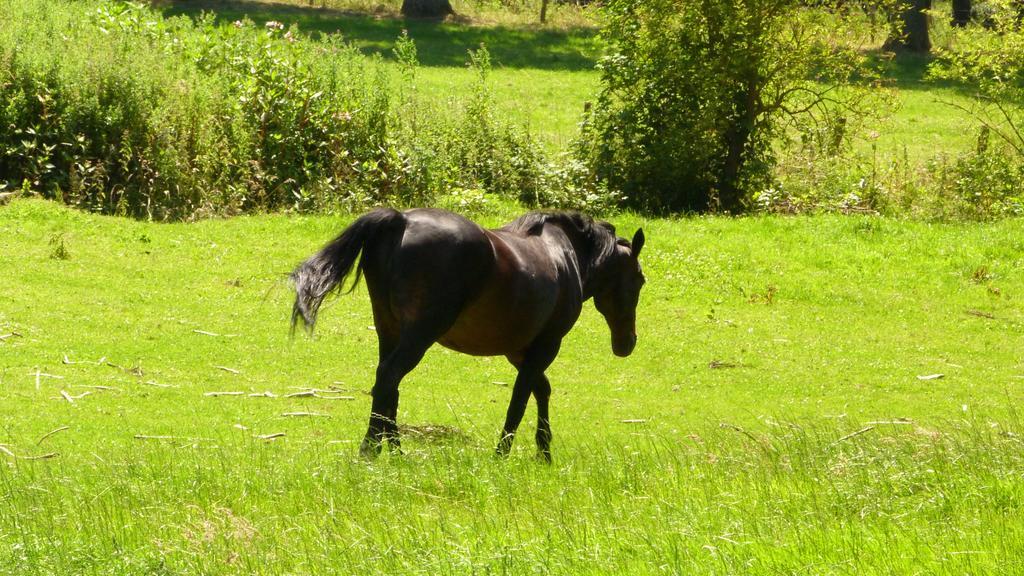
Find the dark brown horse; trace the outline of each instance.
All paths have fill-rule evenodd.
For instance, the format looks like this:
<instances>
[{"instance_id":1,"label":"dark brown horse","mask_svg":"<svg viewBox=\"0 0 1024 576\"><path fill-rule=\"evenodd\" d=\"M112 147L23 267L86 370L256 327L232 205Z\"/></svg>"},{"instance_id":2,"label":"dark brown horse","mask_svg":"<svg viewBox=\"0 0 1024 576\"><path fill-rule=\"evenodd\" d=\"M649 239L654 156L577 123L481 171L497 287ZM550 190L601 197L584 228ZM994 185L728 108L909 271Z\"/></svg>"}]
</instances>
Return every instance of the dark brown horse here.
<instances>
[{"instance_id":1,"label":"dark brown horse","mask_svg":"<svg viewBox=\"0 0 1024 576\"><path fill-rule=\"evenodd\" d=\"M532 393L537 402L538 418L536 440L540 457L550 461L551 430L547 412L551 386L544 372L557 356L562 340L580 316L583 303L592 297L611 330L613 352L618 356L629 356L636 344L635 313L644 278L637 258L645 242L642 230L637 231L631 242L615 236L614 226L577 213L531 212L500 229L488 230L460 216L437 209L416 209L403 212L379 208L359 218L330 243L299 266L291 275L297 294L292 317L293 330L299 320L311 331L322 301L356 267L355 283L365 275L379 343L379 357L368 429L360 450L364 456L378 456L383 440L398 448L397 409L400 383L435 342L466 354L487 356L504 355L518 370L497 453L507 455Z\"/></svg>"}]
</instances>

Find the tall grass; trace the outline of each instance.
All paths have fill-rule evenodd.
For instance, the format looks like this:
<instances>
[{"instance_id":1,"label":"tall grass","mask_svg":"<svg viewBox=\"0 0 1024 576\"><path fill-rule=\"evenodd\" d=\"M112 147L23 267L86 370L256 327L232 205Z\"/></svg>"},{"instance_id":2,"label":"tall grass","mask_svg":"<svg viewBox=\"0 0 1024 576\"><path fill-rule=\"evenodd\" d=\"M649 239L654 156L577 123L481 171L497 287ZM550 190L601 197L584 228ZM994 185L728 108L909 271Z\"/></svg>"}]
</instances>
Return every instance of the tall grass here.
<instances>
[{"instance_id":1,"label":"tall grass","mask_svg":"<svg viewBox=\"0 0 1024 576\"><path fill-rule=\"evenodd\" d=\"M100 462L67 455L68 465L31 461L0 468L0 494L7 506L0 573L21 574L358 574L626 574L780 574L910 574L922 569L933 574L1014 574L1020 567L1021 457L1015 429L986 430L968 425L938 432L891 429L838 442L839 431L782 427L749 439L729 431L700 430L685 438L640 433L627 447L574 442L552 470L520 457L500 463L477 441L419 445L407 456L366 464L324 441L262 443L239 431L204 440L107 445Z\"/></svg>"}]
</instances>

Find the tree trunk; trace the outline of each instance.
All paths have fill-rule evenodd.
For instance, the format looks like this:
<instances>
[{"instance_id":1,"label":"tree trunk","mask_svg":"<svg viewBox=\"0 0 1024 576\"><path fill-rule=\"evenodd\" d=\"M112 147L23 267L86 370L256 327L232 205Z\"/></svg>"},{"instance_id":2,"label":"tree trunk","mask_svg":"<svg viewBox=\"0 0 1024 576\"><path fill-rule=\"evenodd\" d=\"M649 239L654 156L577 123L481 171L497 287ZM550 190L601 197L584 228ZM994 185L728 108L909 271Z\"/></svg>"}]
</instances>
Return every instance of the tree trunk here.
<instances>
[{"instance_id":1,"label":"tree trunk","mask_svg":"<svg viewBox=\"0 0 1024 576\"><path fill-rule=\"evenodd\" d=\"M952 18L951 25L954 27L965 27L969 22L971 18L972 4L971 0L952 0Z\"/></svg>"},{"instance_id":2,"label":"tree trunk","mask_svg":"<svg viewBox=\"0 0 1024 576\"><path fill-rule=\"evenodd\" d=\"M883 47L888 50L898 50L922 53L930 53L931 45L929 35L929 24L928 15L925 11L931 9L931 0L904 0L900 16L901 22L901 34L897 37L890 37Z\"/></svg>"},{"instance_id":3,"label":"tree trunk","mask_svg":"<svg viewBox=\"0 0 1024 576\"><path fill-rule=\"evenodd\" d=\"M455 13L449 0L403 0L401 11L403 16L415 18L442 18Z\"/></svg>"},{"instance_id":4,"label":"tree trunk","mask_svg":"<svg viewBox=\"0 0 1024 576\"><path fill-rule=\"evenodd\" d=\"M731 125L724 135L727 151L719 178L718 195L718 209L731 214L738 214L744 210L744 192L740 186L740 181L758 114L758 82L749 78L741 90L735 94L735 108L738 118Z\"/></svg>"},{"instance_id":5,"label":"tree trunk","mask_svg":"<svg viewBox=\"0 0 1024 576\"><path fill-rule=\"evenodd\" d=\"M547 12L549 0L542 0L540 15L540 23L544 24L546 21Z\"/></svg>"}]
</instances>

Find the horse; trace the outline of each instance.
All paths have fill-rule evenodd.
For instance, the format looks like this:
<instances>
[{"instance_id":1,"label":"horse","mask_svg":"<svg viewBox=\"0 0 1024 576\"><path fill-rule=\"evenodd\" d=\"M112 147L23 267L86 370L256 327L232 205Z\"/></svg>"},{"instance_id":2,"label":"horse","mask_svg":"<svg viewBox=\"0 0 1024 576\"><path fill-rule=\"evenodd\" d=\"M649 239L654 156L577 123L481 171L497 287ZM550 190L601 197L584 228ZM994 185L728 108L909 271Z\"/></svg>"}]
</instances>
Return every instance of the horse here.
<instances>
[{"instance_id":1,"label":"horse","mask_svg":"<svg viewBox=\"0 0 1024 576\"><path fill-rule=\"evenodd\" d=\"M296 294L291 321L292 333L300 321L311 335L324 297L341 288L346 277L354 270L353 290L362 276L368 286L379 351L368 429L360 447L360 454L371 459L379 456L384 442L401 452L397 414L400 381L416 366L435 342L458 352L481 356L505 356L518 371L496 453L506 457L532 394L537 404L536 442L540 459L550 462L552 435L548 412L551 385L544 373L556 358L562 342L579 317L584 303L591 297L610 329L612 352L619 357L630 356L636 344L636 308L645 279L638 258L646 240L640 228L630 241L616 236L613 225L576 212L530 212L499 229L487 229L459 215L439 209L421 208L401 212L385 207L364 214L320 250L299 265L290 276Z\"/></svg>"}]
</instances>

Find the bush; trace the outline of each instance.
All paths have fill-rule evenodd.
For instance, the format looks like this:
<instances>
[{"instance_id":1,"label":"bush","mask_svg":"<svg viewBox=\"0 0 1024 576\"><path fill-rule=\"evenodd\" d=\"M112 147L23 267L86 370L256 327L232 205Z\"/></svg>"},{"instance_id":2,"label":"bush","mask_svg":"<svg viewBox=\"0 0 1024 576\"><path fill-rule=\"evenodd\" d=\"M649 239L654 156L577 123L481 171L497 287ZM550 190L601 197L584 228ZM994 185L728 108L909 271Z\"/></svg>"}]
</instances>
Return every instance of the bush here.
<instances>
[{"instance_id":1,"label":"bush","mask_svg":"<svg viewBox=\"0 0 1024 576\"><path fill-rule=\"evenodd\" d=\"M623 194L633 207L661 212L721 209L733 213L747 208L751 192L770 186L775 158L773 145L793 133L821 129L842 139L844 126L859 123L876 104L867 102L872 79L852 32L862 14L806 8L798 0L650 0L646 2L610 0L607 5L609 21L604 34L613 49L601 63L603 90L586 127L581 157L604 183Z\"/></svg>"},{"instance_id":2,"label":"bush","mask_svg":"<svg viewBox=\"0 0 1024 576\"><path fill-rule=\"evenodd\" d=\"M1024 215L1024 196L1018 184L1024 179L1024 169L1011 146L993 138L988 130L983 128L979 133L976 148L952 157L941 154L921 164L912 163L905 155L881 159L873 150L871 154L816 155L806 150L785 156L777 172L778 182L754 195L755 207L766 212L800 213L815 212L867 212L899 217L910 217L937 220L974 221Z\"/></svg>"},{"instance_id":3,"label":"bush","mask_svg":"<svg viewBox=\"0 0 1024 576\"><path fill-rule=\"evenodd\" d=\"M376 204L425 204L451 190L483 190L508 197L556 199L544 191L554 170L530 135L496 118L487 86L489 58L485 48L471 54L472 65L479 73L478 89L464 101L449 107L420 100L408 81L396 92L384 67L332 35L315 42L273 21L261 26L247 20L218 26L212 16L164 18L143 5L102 0L84 1L0 0L0 127L0 187L20 187L26 180L33 189L88 210L150 218L169 219L265 210L330 210ZM415 45L405 36L395 45L407 77L416 75Z\"/></svg>"},{"instance_id":4,"label":"bush","mask_svg":"<svg viewBox=\"0 0 1024 576\"><path fill-rule=\"evenodd\" d=\"M1020 184L1024 175L1024 54L1024 29L1021 25L1020 3L1007 0L994 0L986 4L986 25L957 28L951 47L940 50L937 58L928 69L931 79L957 82L972 96L971 104L957 107L975 119L981 128L978 145L974 153L959 159L953 168L954 175L952 187L975 212L991 215L1021 211Z\"/></svg>"}]
</instances>

